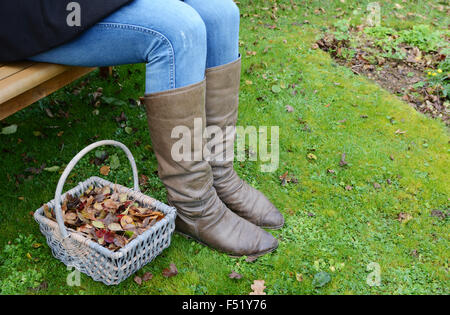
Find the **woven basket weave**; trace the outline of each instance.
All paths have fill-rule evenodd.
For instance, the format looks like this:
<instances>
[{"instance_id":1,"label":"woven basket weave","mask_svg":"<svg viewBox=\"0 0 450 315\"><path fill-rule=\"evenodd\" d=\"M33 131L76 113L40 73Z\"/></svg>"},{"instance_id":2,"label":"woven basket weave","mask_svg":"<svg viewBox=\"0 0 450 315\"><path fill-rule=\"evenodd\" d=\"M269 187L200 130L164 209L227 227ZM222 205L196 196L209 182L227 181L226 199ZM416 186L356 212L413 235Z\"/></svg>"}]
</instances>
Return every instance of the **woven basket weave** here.
<instances>
[{"instance_id":1,"label":"woven basket weave","mask_svg":"<svg viewBox=\"0 0 450 315\"><path fill-rule=\"evenodd\" d=\"M73 158L64 171L58 183L55 195L55 199L47 203L48 207L55 210L57 223L45 217L43 207L35 211L34 218L39 223L41 231L45 236L54 256L68 266L72 266L89 276L96 281L100 281L107 285L114 285L120 283L152 260L170 245L172 235L175 228L176 209L145 195L140 192L136 165L133 157L127 147L120 142L107 140L94 143L84 149ZM120 193L124 193L145 207L151 207L165 214L165 217L118 251L114 252L89 239L72 229L65 227L61 209L61 202L68 193L74 196L81 196L90 186L99 187L109 186ZM64 184L69 174L78 161L88 152L102 145L111 145L121 148L126 154L133 169L134 189L115 184L98 177L92 177L81 183L61 196Z\"/></svg>"}]
</instances>

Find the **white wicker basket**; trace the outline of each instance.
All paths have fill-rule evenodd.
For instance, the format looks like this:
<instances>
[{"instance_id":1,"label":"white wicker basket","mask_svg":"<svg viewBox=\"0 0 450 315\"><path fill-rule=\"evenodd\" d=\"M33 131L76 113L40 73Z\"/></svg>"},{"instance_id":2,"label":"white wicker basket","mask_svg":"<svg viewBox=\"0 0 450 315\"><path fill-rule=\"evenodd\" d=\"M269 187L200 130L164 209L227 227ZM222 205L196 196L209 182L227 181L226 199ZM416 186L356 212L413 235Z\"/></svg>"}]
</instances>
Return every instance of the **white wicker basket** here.
<instances>
[{"instance_id":1,"label":"white wicker basket","mask_svg":"<svg viewBox=\"0 0 450 315\"><path fill-rule=\"evenodd\" d=\"M91 144L75 156L65 169L58 183L55 195L55 199L47 203L48 207L55 210L57 223L45 217L42 207L35 211L34 218L39 223L41 231L45 236L54 256L68 266L72 266L91 277L96 281L100 281L108 285L114 285L120 283L152 260L170 245L172 235L175 228L176 209L168 206L156 200L141 193L139 189L138 175L135 161L129 149L122 143L110 140L105 140ZM113 190L114 186L120 193L124 193L146 207L150 206L165 214L165 217L124 247L114 252L89 239L72 229L66 229L62 215L61 202L68 193L74 196L79 196L91 186L97 187L110 186ZM132 167L134 180L134 190L110 182L98 177L92 177L81 183L61 196L64 184L69 174L78 161L88 152L102 145L111 145L121 148L126 154Z\"/></svg>"}]
</instances>

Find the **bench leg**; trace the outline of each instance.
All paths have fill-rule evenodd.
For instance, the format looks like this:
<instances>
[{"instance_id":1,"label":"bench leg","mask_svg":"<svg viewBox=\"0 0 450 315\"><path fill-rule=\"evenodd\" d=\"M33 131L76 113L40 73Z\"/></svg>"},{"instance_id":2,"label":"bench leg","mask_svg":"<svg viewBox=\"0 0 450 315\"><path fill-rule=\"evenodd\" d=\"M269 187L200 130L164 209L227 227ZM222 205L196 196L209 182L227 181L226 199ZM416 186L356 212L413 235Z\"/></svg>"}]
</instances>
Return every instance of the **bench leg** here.
<instances>
[{"instance_id":1,"label":"bench leg","mask_svg":"<svg viewBox=\"0 0 450 315\"><path fill-rule=\"evenodd\" d=\"M111 66L107 67L100 67L100 76L104 78L106 78L110 76L112 76L113 67Z\"/></svg>"}]
</instances>

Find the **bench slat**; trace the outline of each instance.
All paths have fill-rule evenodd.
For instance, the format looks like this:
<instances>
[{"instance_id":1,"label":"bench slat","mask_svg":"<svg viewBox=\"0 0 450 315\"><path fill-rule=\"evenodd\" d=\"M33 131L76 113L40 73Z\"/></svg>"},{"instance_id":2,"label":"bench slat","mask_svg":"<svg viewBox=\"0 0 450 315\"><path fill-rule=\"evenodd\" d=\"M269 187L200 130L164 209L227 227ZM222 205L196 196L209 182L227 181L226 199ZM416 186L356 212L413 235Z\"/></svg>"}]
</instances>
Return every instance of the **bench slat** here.
<instances>
[{"instance_id":1,"label":"bench slat","mask_svg":"<svg viewBox=\"0 0 450 315\"><path fill-rule=\"evenodd\" d=\"M52 93L90 72L97 68L71 67L64 67L64 71L58 75L54 76L47 80L39 82L32 80L39 83L31 89L27 89L24 93L19 93L14 97L5 102L0 101L0 120L5 118ZM51 73L57 72L62 69L56 68ZM1 81L0 82L0 93L2 92ZM46 68L51 65L45 64Z\"/></svg>"},{"instance_id":2,"label":"bench slat","mask_svg":"<svg viewBox=\"0 0 450 315\"><path fill-rule=\"evenodd\" d=\"M26 62L18 62L12 63L5 65L0 65L0 80L2 80L23 70L29 67L35 63L28 61L24 61Z\"/></svg>"},{"instance_id":3,"label":"bench slat","mask_svg":"<svg viewBox=\"0 0 450 315\"><path fill-rule=\"evenodd\" d=\"M51 79L72 68L72 67L60 65L52 64L37 63L25 69L0 81L0 104L5 102L33 88L46 81Z\"/></svg>"}]
</instances>

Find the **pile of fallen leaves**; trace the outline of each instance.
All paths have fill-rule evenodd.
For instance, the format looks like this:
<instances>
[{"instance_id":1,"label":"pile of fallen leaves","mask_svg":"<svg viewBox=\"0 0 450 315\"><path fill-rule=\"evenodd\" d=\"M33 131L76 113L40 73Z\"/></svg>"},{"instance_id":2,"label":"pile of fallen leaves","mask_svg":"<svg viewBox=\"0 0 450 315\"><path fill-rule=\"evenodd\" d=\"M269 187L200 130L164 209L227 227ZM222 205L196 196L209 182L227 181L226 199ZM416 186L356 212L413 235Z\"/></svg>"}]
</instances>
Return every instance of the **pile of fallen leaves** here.
<instances>
[{"instance_id":1,"label":"pile of fallen leaves","mask_svg":"<svg viewBox=\"0 0 450 315\"><path fill-rule=\"evenodd\" d=\"M125 193L118 193L116 189L112 190L109 186L95 188L91 186L88 190L84 192L81 196L75 197L68 194L63 203L61 208L63 213L64 221L66 226L82 234L88 238L109 249L115 251L123 247L139 235L140 235L166 216L163 213L147 207L143 207L133 200ZM44 204L44 213L47 218L56 221L55 211Z\"/></svg>"},{"instance_id":2,"label":"pile of fallen leaves","mask_svg":"<svg viewBox=\"0 0 450 315\"><path fill-rule=\"evenodd\" d=\"M395 47L400 57L392 58L386 56L382 48L375 43L373 38L365 34L363 25L355 27L349 27L344 40L332 32L326 32L313 46L314 50L319 48L329 53L338 63L351 69L355 74L364 75L375 81L383 87L399 96L417 110L433 117L442 119L446 124L450 124L450 118L448 109L449 97L443 93L443 87L439 85L433 85L428 82L434 70L441 71L438 65L448 57L441 51L425 51L416 47L402 43ZM391 35L390 42L395 41L395 35Z\"/></svg>"}]
</instances>

